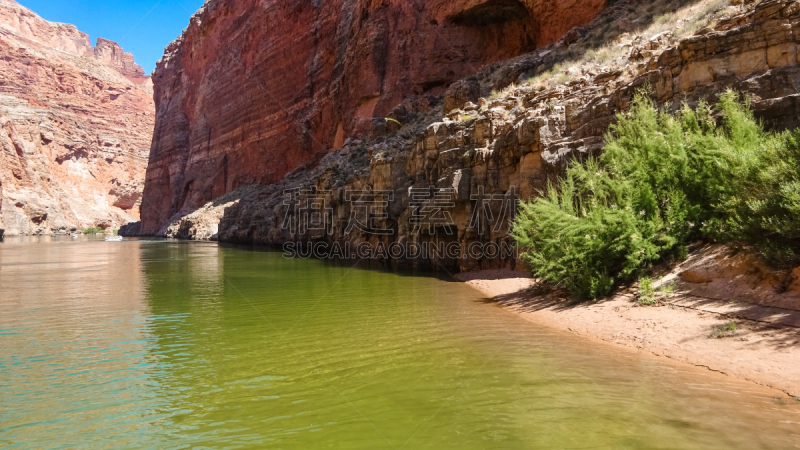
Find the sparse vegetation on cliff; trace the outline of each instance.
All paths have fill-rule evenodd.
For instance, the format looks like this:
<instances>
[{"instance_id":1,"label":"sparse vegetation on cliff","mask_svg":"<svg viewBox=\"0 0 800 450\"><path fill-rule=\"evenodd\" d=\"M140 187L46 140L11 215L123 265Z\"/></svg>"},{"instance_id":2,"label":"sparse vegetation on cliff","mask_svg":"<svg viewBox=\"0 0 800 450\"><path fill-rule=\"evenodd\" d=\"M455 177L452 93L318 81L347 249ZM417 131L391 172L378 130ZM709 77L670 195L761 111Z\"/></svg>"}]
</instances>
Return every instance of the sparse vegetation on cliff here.
<instances>
[{"instance_id":1,"label":"sparse vegetation on cliff","mask_svg":"<svg viewBox=\"0 0 800 450\"><path fill-rule=\"evenodd\" d=\"M618 116L618 122L612 126L602 156L572 163L562 181L549 187L542 197L522 205L513 232L536 276L554 285L565 287L579 298L596 298L606 295L618 284L632 281L655 262L669 258L684 258L687 253L687 242L705 238L758 244L765 255L783 260L793 260L800 249L800 165L800 132L771 133L764 130L737 93L730 91L723 95L715 109L702 102L694 109L685 106L675 113L657 109L644 92L636 96L629 114Z\"/></svg>"},{"instance_id":2,"label":"sparse vegetation on cliff","mask_svg":"<svg viewBox=\"0 0 800 450\"><path fill-rule=\"evenodd\" d=\"M639 46L647 47L650 42L656 43L644 52L648 56L655 53L651 50L666 42L675 42L692 35L703 28L715 25L720 18L741 12L747 8L744 0L659 0L626 4L618 17L610 15L596 19L587 29L581 30L586 34L571 45L566 45L547 50L548 58L532 72L502 89L493 91L490 100L513 95L517 89L527 87L543 90L571 82L598 71L620 69L622 79L631 77L636 64L633 60L632 47Z\"/></svg>"}]
</instances>

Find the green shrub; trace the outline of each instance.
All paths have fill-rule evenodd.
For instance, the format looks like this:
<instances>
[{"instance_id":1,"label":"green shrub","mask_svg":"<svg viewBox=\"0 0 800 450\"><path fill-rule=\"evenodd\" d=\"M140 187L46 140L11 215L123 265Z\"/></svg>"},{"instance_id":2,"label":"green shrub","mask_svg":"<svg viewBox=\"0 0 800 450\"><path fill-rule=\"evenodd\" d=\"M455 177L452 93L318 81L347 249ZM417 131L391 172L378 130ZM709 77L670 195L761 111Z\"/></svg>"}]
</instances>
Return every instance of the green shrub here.
<instances>
[{"instance_id":1,"label":"green shrub","mask_svg":"<svg viewBox=\"0 0 800 450\"><path fill-rule=\"evenodd\" d=\"M649 277L643 277L639 279L638 286L638 294L636 301L641 305L646 306L650 306L658 304L660 299L667 299L673 296L675 291L675 282L673 281L661 283L660 287L656 288L655 280Z\"/></svg>"},{"instance_id":2,"label":"green shrub","mask_svg":"<svg viewBox=\"0 0 800 450\"><path fill-rule=\"evenodd\" d=\"M760 240L785 252L788 240L797 245L800 229L800 180L797 163L800 156L800 133L778 135L766 133L754 119L748 105L740 102L738 93L726 92L715 109L702 102L694 109L685 106L673 114L657 108L643 92L634 97L629 115L618 115L616 124L610 128L602 156L570 163L565 177L556 184L550 184L542 197L521 205L512 232L536 276L554 285L566 288L579 298L596 298L606 295L618 284L633 281L655 262L668 257L684 258L687 253L687 243L698 238L711 237L721 240ZM719 113L723 119L719 125L714 114ZM766 160L769 171L763 173Z\"/></svg>"},{"instance_id":3,"label":"green shrub","mask_svg":"<svg viewBox=\"0 0 800 450\"><path fill-rule=\"evenodd\" d=\"M99 227L89 227L91 228L82 229L82 234L97 234L104 233L103 229Z\"/></svg>"},{"instance_id":4,"label":"green shrub","mask_svg":"<svg viewBox=\"0 0 800 450\"><path fill-rule=\"evenodd\" d=\"M642 277L639 281L639 285L638 300L640 304L647 305L652 305L656 303L656 291L654 287L653 280L648 277Z\"/></svg>"},{"instance_id":5,"label":"green shrub","mask_svg":"<svg viewBox=\"0 0 800 450\"><path fill-rule=\"evenodd\" d=\"M774 263L785 266L796 266L800 261L800 130L775 134L765 133L759 130L747 130L754 135L745 139L758 139L762 143L737 154L732 175L732 191L720 203L720 209L728 212L712 222L706 231L717 240L751 243L757 245L763 254Z\"/></svg>"}]
</instances>

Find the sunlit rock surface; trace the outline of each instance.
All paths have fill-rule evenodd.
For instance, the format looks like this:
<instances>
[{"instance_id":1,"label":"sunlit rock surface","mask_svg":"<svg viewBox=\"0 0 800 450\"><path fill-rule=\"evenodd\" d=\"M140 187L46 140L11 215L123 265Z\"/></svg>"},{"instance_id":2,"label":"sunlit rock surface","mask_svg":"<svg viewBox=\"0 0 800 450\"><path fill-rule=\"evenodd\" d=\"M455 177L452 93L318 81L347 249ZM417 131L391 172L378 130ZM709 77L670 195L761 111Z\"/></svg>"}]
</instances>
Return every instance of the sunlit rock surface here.
<instances>
[{"instance_id":1,"label":"sunlit rock surface","mask_svg":"<svg viewBox=\"0 0 800 450\"><path fill-rule=\"evenodd\" d=\"M138 217L154 118L151 80L116 43L101 38L93 49L88 36L72 25L48 22L12 0L0 0L0 226L7 235L23 234L64 233L82 227L115 228Z\"/></svg>"},{"instance_id":2,"label":"sunlit rock surface","mask_svg":"<svg viewBox=\"0 0 800 450\"><path fill-rule=\"evenodd\" d=\"M430 124L418 123L370 140L349 140L344 147L325 156L318 165L294 171L274 185L244 187L216 199L184 217L171 222L163 231L167 236L200 239L216 236L221 241L278 246L288 243L368 244L373 248L399 243L456 242L462 252L454 258L383 258L401 265L424 265L458 271L515 266L514 255L470 254L470 246L477 244L491 251L510 243L508 200L533 198L560 174L572 158L601 152L605 134L618 113L626 111L635 93L649 88L649 95L660 105L679 107L683 101L695 106L701 98L712 102L728 88L747 94L756 115L768 128L780 130L800 127L800 54L797 50L800 33L800 3L788 0L773 0L760 3L740 14L719 20L714 26L680 39L666 33L648 39L620 39L627 48L619 65L573 67L569 80L546 87L529 84L512 89L494 99L474 98L473 80L467 79L454 84L445 96L445 118ZM414 190L434 187L446 199L438 204L450 214L446 221L423 223L422 230L415 229ZM305 216L286 193L304 191L307 198L325 206L316 212L329 212L330 230L291 227ZM353 218L364 212L356 200L370 198L370 191L387 193L374 207L375 225L392 233L382 235L347 228ZM514 72L517 66L544 65L553 52L554 47L538 50L508 64Z\"/></svg>"},{"instance_id":3,"label":"sunlit rock surface","mask_svg":"<svg viewBox=\"0 0 800 450\"><path fill-rule=\"evenodd\" d=\"M329 151L342 148L347 139L369 135L373 117L383 117L404 100L414 96L424 102L428 95L439 94L451 83L489 63L513 57L559 39L566 32L591 20L604 5L606 0L340 0L327 1L211 0L196 14L181 38L168 47L154 74L157 119L142 208L143 233L163 233L170 220L188 214L209 201L243 185L274 183L296 168L315 163Z\"/></svg>"}]
</instances>

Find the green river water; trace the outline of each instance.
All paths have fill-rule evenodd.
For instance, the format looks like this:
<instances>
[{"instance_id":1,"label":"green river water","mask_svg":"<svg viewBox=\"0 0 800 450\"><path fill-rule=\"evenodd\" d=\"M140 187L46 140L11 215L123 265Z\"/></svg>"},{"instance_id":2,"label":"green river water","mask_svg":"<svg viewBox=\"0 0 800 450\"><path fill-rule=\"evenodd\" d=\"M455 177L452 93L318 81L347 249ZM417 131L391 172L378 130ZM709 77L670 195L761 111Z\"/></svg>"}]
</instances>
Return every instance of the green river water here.
<instances>
[{"instance_id":1,"label":"green river water","mask_svg":"<svg viewBox=\"0 0 800 450\"><path fill-rule=\"evenodd\" d=\"M378 271L317 261L283 259L280 253L202 243L143 241L108 242L87 238L7 238L0 246L0 448L316 448L389 449L448 448L469 449L632 448L795 448L800 446L800 405L775 397L776 393L742 381L650 356L593 344L578 337L535 326L485 300L461 284L446 279Z\"/></svg>"}]
</instances>

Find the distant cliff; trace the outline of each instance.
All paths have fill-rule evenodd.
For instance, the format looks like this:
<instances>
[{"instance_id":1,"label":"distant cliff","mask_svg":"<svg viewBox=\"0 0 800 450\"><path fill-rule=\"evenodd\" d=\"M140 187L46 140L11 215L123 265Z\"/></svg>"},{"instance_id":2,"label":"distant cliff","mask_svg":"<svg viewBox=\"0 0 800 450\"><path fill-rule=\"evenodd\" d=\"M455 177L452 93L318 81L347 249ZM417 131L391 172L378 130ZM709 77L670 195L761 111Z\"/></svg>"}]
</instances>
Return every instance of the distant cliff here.
<instances>
[{"instance_id":1,"label":"distant cliff","mask_svg":"<svg viewBox=\"0 0 800 450\"><path fill-rule=\"evenodd\" d=\"M316 163L323 154L342 147L348 138L369 135L372 117L385 117L403 100L426 104L429 95L441 95L449 84L489 63L513 57L554 41L573 28L584 25L600 11L607 0L332 0L328 1L210 0L194 17L182 37L168 47L154 74L157 118L142 207L143 233L158 233L172 220L242 185L275 183L297 167Z\"/></svg>"},{"instance_id":2,"label":"distant cliff","mask_svg":"<svg viewBox=\"0 0 800 450\"><path fill-rule=\"evenodd\" d=\"M138 217L147 159L154 121L154 109L151 80L116 43L100 38L93 49L88 36L71 25L48 22L12 0L0 0L0 228L6 229L6 235L66 232L81 227L115 228Z\"/></svg>"}]
</instances>

